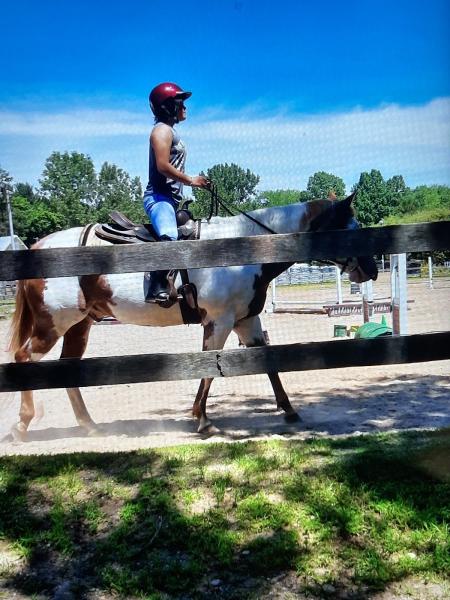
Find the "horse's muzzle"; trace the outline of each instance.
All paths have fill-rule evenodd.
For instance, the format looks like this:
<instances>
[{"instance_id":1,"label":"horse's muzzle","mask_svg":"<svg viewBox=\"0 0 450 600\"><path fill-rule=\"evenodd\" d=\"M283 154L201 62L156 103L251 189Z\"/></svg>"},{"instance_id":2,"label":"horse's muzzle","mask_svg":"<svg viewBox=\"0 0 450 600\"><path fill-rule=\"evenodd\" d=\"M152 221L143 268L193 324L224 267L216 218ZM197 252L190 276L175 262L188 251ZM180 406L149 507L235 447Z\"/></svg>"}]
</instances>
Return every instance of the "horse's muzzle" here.
<instances>
[{"instance_id":1,"label":"horse's muzzle","mask_svg":"<svg viewBox=\"0 0 450 600\"><path fill-rule=\"evenodd\" d=\"M359 283L370 280L376 280L378 276L378 269L375 261L373 257L369 256L358 257L358 266L357 270L359 273L358 275L361 280Z\"/></svg>"}]
</instances>

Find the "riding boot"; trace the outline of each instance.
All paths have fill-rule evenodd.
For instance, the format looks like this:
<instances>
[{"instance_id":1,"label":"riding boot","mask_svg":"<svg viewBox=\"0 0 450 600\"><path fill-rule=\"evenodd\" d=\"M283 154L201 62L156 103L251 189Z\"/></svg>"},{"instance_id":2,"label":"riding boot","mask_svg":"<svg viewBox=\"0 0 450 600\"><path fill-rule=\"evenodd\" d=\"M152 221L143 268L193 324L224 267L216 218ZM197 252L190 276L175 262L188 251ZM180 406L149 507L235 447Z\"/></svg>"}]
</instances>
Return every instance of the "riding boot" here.
<instances>
[{"instance_id":1,"label":"riding boot","mask_svg":"<svg viewBox=\"0 0 450 600\"><path fill-rule=\"evenodd\" d=\"M168 301L169 297L169 283L167 279L167 276L169 272L168 270L159 270L151 272L150 276L150 280L147 292L145 298L145 302L150 303L163 303Z\"/></svg>"}]
</instances>

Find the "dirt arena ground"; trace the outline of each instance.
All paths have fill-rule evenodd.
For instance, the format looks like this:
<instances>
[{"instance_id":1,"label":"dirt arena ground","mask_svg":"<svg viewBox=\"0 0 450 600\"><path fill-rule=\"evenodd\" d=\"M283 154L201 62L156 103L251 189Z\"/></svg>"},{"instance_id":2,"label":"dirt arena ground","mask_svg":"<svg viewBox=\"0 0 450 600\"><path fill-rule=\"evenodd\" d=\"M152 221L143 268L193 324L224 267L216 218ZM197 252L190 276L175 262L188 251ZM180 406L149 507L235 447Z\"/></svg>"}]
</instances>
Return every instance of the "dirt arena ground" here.
<instances>
[{"instance_id":1,"label":"dirt arena ground","mask_svg":"<svg viewBox=\"0 0 450 600\"><path fill-rule=\"evenodd\" d=\"M271 437L298 438L420 428L450 427L450 361L363 368L349 368L282 374L282 380L293 404L300 413L301 423L286 426L281 415L274 411L274 398L268 378L263 375L214 380L208 405L210 418L222 433L205 440L196 434L196 423L189 414L199 381L192 381L92 387L82 389L88 409L102 431L100 437L87 437L77 424L64 390L43 390L34 394L41 417L31 422L28 443L13 443L9 431L18 418L20 393L0 393L0 454L26 454L83 451L117 451L177 444ZM85 357L94 357L159 352L184 352L201 350L201 326L149 328L120 324L99 324L93 327ZM330 318L324 315L272 314L263 313L262 320L273 344L328 340L333 339L334 324L358 325L362 323L362 316ZM435 289L429 290L424 280L409 283L408 333L450 330L450 280L436 280ZM333 286L301 291L302 300L336 301ZM9 362L10 358L5 350L9 320L0 320L0 362ZM388 277L382 275L374 287L376 298L389 296ZM301 297L299 288L279 288L276 294L285 298ZM225 346L230 349L239 345L233 333ZM60 343L47 357L58 358ZM344 287L344 300L350 299L348 282Z\"/></svg>"}]
</instances>

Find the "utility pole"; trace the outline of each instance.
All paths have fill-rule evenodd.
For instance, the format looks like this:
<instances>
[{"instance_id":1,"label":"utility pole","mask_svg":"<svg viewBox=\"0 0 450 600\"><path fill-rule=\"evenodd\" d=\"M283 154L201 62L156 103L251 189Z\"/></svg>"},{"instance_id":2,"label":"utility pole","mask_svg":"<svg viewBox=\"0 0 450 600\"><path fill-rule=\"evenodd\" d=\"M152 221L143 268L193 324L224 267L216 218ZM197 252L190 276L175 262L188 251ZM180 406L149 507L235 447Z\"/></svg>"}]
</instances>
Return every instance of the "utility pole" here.
<instances>
[{"instance_id":1,"label":"utility pole","mask_svg":"<svg viewBox=\"0 0 450 600\"><path fill-rule=\"evenodd\" d=\"M5 184L2 187L3 200L4 200L8 216L9 225L9 229L11 241L11 249L14 250L16 249L15 244L15 240L13 224L10 196L10 191Z\"/></svg>"}]
</instances>

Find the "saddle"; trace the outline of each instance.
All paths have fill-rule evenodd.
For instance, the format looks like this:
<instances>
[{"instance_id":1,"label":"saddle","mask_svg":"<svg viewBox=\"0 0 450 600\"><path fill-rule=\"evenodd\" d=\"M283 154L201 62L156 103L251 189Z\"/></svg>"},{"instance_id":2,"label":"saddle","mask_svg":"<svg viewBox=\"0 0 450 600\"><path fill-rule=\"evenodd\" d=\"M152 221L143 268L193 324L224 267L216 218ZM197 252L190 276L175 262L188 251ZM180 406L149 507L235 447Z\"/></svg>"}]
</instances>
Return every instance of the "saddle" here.
<instances>
[{"instance_id":1,"label":"saddle","mask_svg":"<svg viewBox=\"0 0 450 600\"><path fill-rule=\"evenodd\" d=\"M97 237L114 244L132 244L154 242L158 242L158 237L151 223L147 224L138 224L134 223L119 211L112 211L109 215L113 223L96 225L94 230ZM187 269L181 269L180 273L182 285L176 289L175 282L177 271L173 270L166 273L170 291L169 298L166 302L158 304L163 308L169 308L174 304L179 302L184 323L200 323L201 319L197 302L197 289L189 280ZM179 240L195 240L200 238L200 220L194 220L190 211L185 208L180 208L176 214ZM145 296L153 278L157 277L159 272L145 272L143 285Z\"/></svg>"},{"instance_id":2,"label":"saddle","mask_svg":"<svg viewBox=\"0 0 450 600\"><path fill-rule=\"evenodd\" d=\"M134 223L122 213L118 211L112 211L109 215L113 223L95 225L95 232L96 236L104 240L114 244L126 244L135 243L158 242L158 237L151 223L139 224ZM194 220L189 210L185 209L179 209L176 214L178 229L178 240L194 240L200 238L200 232L201 220Z\"/></svg>"}]
</instances>

